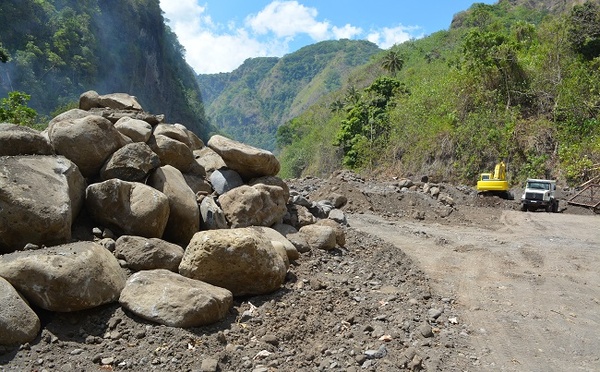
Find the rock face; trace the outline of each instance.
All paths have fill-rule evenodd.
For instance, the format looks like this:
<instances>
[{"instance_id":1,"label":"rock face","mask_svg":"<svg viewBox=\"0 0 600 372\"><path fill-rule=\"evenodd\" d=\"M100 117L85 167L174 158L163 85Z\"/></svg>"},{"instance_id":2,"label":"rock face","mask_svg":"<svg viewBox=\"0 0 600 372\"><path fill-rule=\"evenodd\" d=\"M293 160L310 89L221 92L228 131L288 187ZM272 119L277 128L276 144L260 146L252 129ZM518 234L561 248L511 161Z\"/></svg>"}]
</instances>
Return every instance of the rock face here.
<instances>
[{"instance_id":1,"label":"rock face","mask_svg":"<svg viewBox=\"0 0 600 372\"><path fill-rule=\"evenodd\" d=\"M214 323L224 318L232 304L232 292L197 280L190 279L167 270L153 270L136 272L128 279L125 287L121 293L119 300L122 306L139 316L151 321L169 326L186 328L206 325Z\"/></svg>"},{"instance_id":2,"label":"rock face","mask_svg":"<svg viewBox=\"0 0 600 372\"><path fill-rule=\"evenodd\" d=\"M17 345L33 341L38 335L40 328L40 320L36 314L8 281L0 277L0 302L3 306L0 306L0 345Z\"/></svg>"},{"instance_id":3,"label":"rock face","mask_svg":"<svg viewBox=\"0 0 600 372\"><path fill-rule=\"evenodd\" d=\"M91 308L117 300L121 291L124 287L126 279L125 275L114 256L102 246L92 242L79 242L33 251L16 252L0 256L0 276L4 278L9 282L33 304L47 310L63 312L76 311Z\"/></svg>"},{"instance_id":4,"label":"rock face","mask_svg":"<svg viewBox=\"0 0 600 372\"><path fill-rule=\"evenodd\" d=\"M144 184L111 179L103 182L90 185L86 190L85 205L93 219L102 225L127 235L137 235L150 238L161 238L167 225L170 211L168 198L161 192Z\"/></svg>"},{"instance_id":5,"label":"rock face","mask_svg":"<svg viewBox=\"0 0 600 372\"><path fill-rule=\"evenodd\" d=\"M285 278L287 269L284 260L268 238L258 231L251 228L241 228L237 229L201 231L195 234L186 249L179 270L181 275L194 279L203 281L230 290L234 296L266 294L279 289Z\"/></svg>"},{"instance_id":6,"label":"rock face","mask_svg":"<svg viewBox=\"0 0 600 372\"><path fill-rule=\"evenodd\" d=\"M27 243L52 245L68 242L71 238L71 226L73 221L82 207L85 190L85 182L77 167L70 161L60 156L16 156L14 157L0 157L0 252L11 252L22 248Z\"/></svg>"},{"instance_id":7,"label":"rock face","mask_svg":"<svg viewBox=\"0 0 600 372\"><path fill-rule=\"evenodd\" d=\"M0 156L33 155L52 155L54 151L48 139L37 131L33 129L26 127L13 124L1 123L0 126Z\"/></svg>"},{"instance_id":8,"label":"rock face","mask_svg":"<svg viewBox=\"0 0 600 372\"><path fill-rule=\"evenodd\" d=\"M245 180L265 176L276 176L280 169L280 163L271 152L253 147L227 138L219 135L213 135L206 145L220 155L227 167L239 173Z\"/></svg>"},{"instance_id":9,"label":"rock face","mask_svg":"<svg viewBox=\"0 0 600 372\"><path fill-rule=\"evenodd\" d=\"M287 212L283 189L277 186L271 186L262 184L258 184L254 186L242 185L220 196L218 200L232 228L252 226L269 226L282 221L283 217Z\"/></svg>"},{"instance_id":10,"label":"rock face","mask_svg":"<svg viewBox=\"0 0 600 372\"><path fill-rule=\"evenodd\" d=\"M137 236L123 235L116 240L114 254L118 259L122 259L126 261L127 267L134 271L158 269L164 269L177 272L184 252L183 248L178 245L156 238L145 238Z\"/></svg>"},{"instance_id":11,"label":"rock face","mask_svg":"<svg viewBox=\"0 0 600 372\"><path fill-rule=\"evenodd\" d=\"M199 229L200 217L200 213L195 195L187 184L184 177L179 170L170 165L166 165L157 169L156 171L152 173L147 182L151 186L155 189L162 192L168 199L170 210L169 216L164 234L166 239L185 246Z\"/></svg>"},{"instance_id":12,"label":"rock face","mask_svg":"<svg viewBox=\"0 0 600 372\"><path fill-rule=\"evenodd\" d=\"M53 126L49 128L49 138L57 154L63 155L76 164L79 168L84 177L90 177L96 174L101 168L108 157L118 149L130 141L117 130L110 121L100 116L91 115L80 119L66 120L56 122Z\"/></svg>"}]
</instances>

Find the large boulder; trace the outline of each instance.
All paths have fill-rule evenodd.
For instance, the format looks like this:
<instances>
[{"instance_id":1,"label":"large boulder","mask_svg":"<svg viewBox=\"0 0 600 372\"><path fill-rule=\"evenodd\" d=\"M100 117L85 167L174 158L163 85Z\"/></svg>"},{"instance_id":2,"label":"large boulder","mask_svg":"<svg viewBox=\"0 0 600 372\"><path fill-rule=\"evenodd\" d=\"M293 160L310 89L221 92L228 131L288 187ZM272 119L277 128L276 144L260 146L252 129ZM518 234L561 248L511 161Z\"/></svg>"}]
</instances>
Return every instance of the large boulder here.
<instances>
[{"instance_id":1,"label":"large boulder","mask_svg":"<svg viewBox=\"0 0 600 372\"><path fill-rule=\"evenodd\" d=\"M0 156L31 155L52 155L54 151L48 139L35 129L30 128L14 124L0 123Z\"/></svg>"},{"instance_id":2,"label":"large boulder","mask_svg":"<svg viewBox=\"0 0 600 372\"><path fill-rule=\"evenodd\" d=\"M130 138L134 142L146 142L150 139L152 132L152 126L147 122L139 119L135 119L127 116L121 118L114 124L116 129L121 133L126 136Z\"/></svg>"},{"instance_id":3,"label":"large boulder","mask_svg":"<svg viewBox=\"0 0 600 372\"><path fill-rule=\"evenodd\" d=\"M89 110L93 108L108 108L118 110L132 110L141 111L142 107L138 102L136 97L130 95L125 93L113 93L105 95L100 95L94 91L87 91L80 95L79 108L83 110Z\"/></svg>"},{"instance_id":4,"label":"large boulder","mask_svg":"<svg viewBox=\"0 0 600 372\"><path fill-rule=\"evenodd\" d=\"M105 248L93 242L79 242L31 251L16 252L0 256L0 276L6 279L31 303L46 310L64 312L75 311L92 308L104 304L116 301L125 284L126 276L115 257Z\"/></svg>"},{"instance_id":5,"label":"large boulder","mask_svg":"<svg viewBox=\"0 0 600 372\"><path fill-rule=\"evenodd\" d=\"M220 196L218 200L231 227L264 226L270 226L278 222L282 222L283 217L287 212L284 190L281 187L258 184L254 186L242 185Z\"/></svg>"},{"instance_id":6,"label":"large boulder","mask_svg":"<svg viewBox=\"0 0 600 372\"><path fill-rule=\"evenodd\" d=\"M188 142L186 142L192 151L198 150L203 148L204 147L204 143L196 134L185 127L184 125L180 124L174 124L174 126L179 128L184 131L187 135L188 139Z\"/></svg>"},{"instance_id":7,"label":"large boulder","mask_svg":"<svg viewBox=\"0 0 600 372\"><path fill-rule=\"evenodd\" d=\"M169 200L165 194L145 184L125 181L117 179L111 179L106 181L88 186L86 192L85 205L89 213L96 222L120 234L135 235L151 238L161 238L166 228L170 213Z\"/></svg>"},{"instance_id":8,"label":"large boulder","mask_svg":"<svg viewBox=\"0 0 600 372\"><path fill-rule=\"evenodd\" d=\"M150 171L160 166L160 160L157 154L154 153L146 143L140 142L134 142L126 145L119 149L110 156L100 171L100 176L101 180L107 180L113 178L117 178L125 181L138 182L143 182Z\"/></svg>"},{"instance_id":9,"label":"large boulder","mask_svg":"<svg viewBox=\"0 0 600 372\"><path fill-rule=\"evenodd\" d=\"M90 115L91 115L91 113L87 111L79 109L72 109L58 115L51 120L50 121L48 125L48 130L49 130L53 127L55 123L65 120L72 120L84 118Z\"/></svg>"},{"instance_id":10,"label":"large boulder","mask_svg":"<svg viewBox=\"0 0 600 372\"><path fill-rule=\"evenodd\" d=\"M278 223L272 226L272 228L277 231L293 244L296 249L298 253L305 253L310 252L311 248L309 244L304 235L299 232L296 228L290 225L282 223Z\"/></svg>"},{"instance_id":11,"label":"large boulder","mask_svg":"<svg viewBox=\"0 0 600 372\"><path fill-rule=\"evenodd\" d=\"M241 177L236 171L224 168L222 168L212 172L209 178L212 186L215 192L219 195L221 195L231 190L244 184L244 183Z\"/></svg>"},{"instance_id":12,"label":"large boulder","mask_svg":"<svg viewBox=\"0 0 600 372\"><path fill-rule=\"evenodd\" d=\"M31 309L27 303L8 281L0 277L0 302L3 306L0 306L0 345L15 345L22 344L33 341L37 336L40 330L40 321L35 312Z\"/></svg>"},{"instance_id":13,"label":"large boulder","mask_svg":"<svg viewBox=\"0 0 600 372\"><path fill-rule=\"evenodd\" d=\"M166 228L164 234L165 239L183 246L187 245L191 238L199 229L200 217L200 213L195 194L187 184L181 172L173 166L167 165L155 170L148 178L147 184L160 191L167 196L169 202L170 212Z\"/></svg>"},{"instance_id":14,"label":"large boulder","mask_svg":"<svg viewBox=\"0 0 600 372\"><path fill-rule=\"evenodd\" d=\"M192 169L195 161L194 155L191 149L183 142L164 135L155 135L153 134L149 140L148 143L152 150L159 156L162 165L170 165L185 173Z\"/></svg>"},{"instance_id":15,"label":"large boulder","mask_svg":"<svg viewBox=\"0 0 600 372\"><path fill-rule=\"evenodd\" d=\"M71 227L74 220L80 211L83 203L86 185L84 179L75 164L61 156L16 156L14 157L0 157L0 253L21 249L28 243L40 245L51 245L64 243L71 240Z\"/></svg>"},{"instance_id":16,"label":"large boulder","mask_svg":"<svg viewBox=\"0 0 600 372\"><path fill-rule=\"evenodd\" d=\"M346 238L346 234L344 229L341 224L331 219L322 219L317 221L316 225L323 226L328 226L334 229L336 237L336 244L341 247L345 247Z\"/></svg>"},{"instance_id":17,"label":"large boulder","mask_svg":"<svg viewBox=\"0 0 600 372\"><path fill-rule=\"evenodd\" d=\"M280 169L280 164L276 157L271 152L247 145L231 139L218 135L214 135L209 140L207 145L222 157L227 167L236 171L245 179L250 180L250 179L265 176L276 176Z\"/></svg>"},{"instance_id":18,"label":"large boulder","mask_svg":"<svg viewBox=\"0 0 600 372\"><path fill-rule=\"evenodd\" d=\"M137 236L123 235L116 240L114 254L117 258L125 261L128 268L134 271L158 269L164 269L177 272L184 252L181 246L156 238L146 238Z\"/></svg>"},{"instance_id":19,"label":"large boulder","mask_svg":"<svg viewBox=\"0 0 600 372\"><path fill-rule=\"evenodd\" d=\"M284 236L276 230L272 228L268 227L258 226L253 226L249 227L256 230L273 242L279 242L278 246L282 247L283 249L282 253L284 254L284 260L286 263L287 267L289 267L289 261L293 261L299 259L299 254L297 250L293 244Z\"/></svg>"},{"instance_id":20,"label":"large boulder","mask_svg":"<svg viewBox=\"0 0 600 372\"><path fill-rule=\"evenodd\" d=\"M96 175L110 155L126 144L132 141L121 134L108 119L94 115L90 115L80 119L66 120L59 121L49 128L49 138L57 154L63 155L75 163L79 168L84 177L91 177Z\"/></svg>"},{"instance_id":21,"label":"large boulder","mask_svg":"<svg viewBox=\"0 0 600 372\"><path fill-rule=\"evenodd\" d=\"M335 248L337 241L336 232L335 228L329 226L313 224L301 227L299 231L305 237L309 244L312 249L331 250Z\"/></svg>"},{"instance_id":22,"label":"large boulder","mask_svg":"<svg viewBox=\"0 0 600 372\"><path fill-rule=\"evenodd\" d=\"M124 308L145 319L168 326L185 328L208 325L224 319L233 302L232 293L225 289L200 281L185 277L167 270L153 270L151 271L141 271L134 274L128 279L125 288L121 293L119 301Z\"/></svg>"},{"instance_id":23,"label":"large boulder","mask_svg":"<svg viewBox=\"0 0 600 372\"><path fill-rule=\"evenodd\" d=\"M270 239L264 236L260 231L250 228L238 228L240 229L216 230L202 231L195 234L186 249L179 270L180 274L190 278L203 281L230 290L234 296L255 295L270 293L280 288L284 281L287 271L285 262L280 251L273 246Z\"/></svg>"}]
</instances>

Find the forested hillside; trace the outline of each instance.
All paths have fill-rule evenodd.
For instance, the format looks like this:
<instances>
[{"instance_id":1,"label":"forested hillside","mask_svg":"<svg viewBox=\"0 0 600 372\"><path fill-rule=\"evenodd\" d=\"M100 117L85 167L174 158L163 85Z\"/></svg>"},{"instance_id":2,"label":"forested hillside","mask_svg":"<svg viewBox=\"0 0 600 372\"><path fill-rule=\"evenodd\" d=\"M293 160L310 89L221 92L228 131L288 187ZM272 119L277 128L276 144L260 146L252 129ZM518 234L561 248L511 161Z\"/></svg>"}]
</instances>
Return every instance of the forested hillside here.
<instances>
[{"instance_id":1,"label":"forested hillside","mask_svg":"<svg viewBox=\"0 0 600 372\"><path fill-rule=\"evenodd\" d=\"M275 134L278 127L285 122L298 115L324 95L340 88L348 73L355 67L365 64L371 56L381 51L376 45L367 41L344 40L322 42L302 48L281 58L255 58L246 60L242 66L230 73L199 75L198 77L205 102L206 111L213 124L237 140L263 148L271 150L275 149Z\"/></svg>"},{"instance_id":2,"label":"forested hillside","mask_svg":"<svg viewBox=\"0 0 600 372\"><path fill-rule=\"evenodd\" d=\"M193 71L183 59L183 49L172 32L165 25L158 0L1 0L0 5L0 47L8 57L7 63L0 63L0 97L6 97L9 91L21 91L31 96L30 105L41 114L48 115L56 110L73 104L84 91L95 90L100 94L123 92L136 96L145 109L154 113L164 113L168 121L182 123L205 139L210 130L206 121L199 88Z\"/></svg>"},{"instance_id":3,"label":"forested hillside","mask_svg":"<svg viewBox=\"0 0 600 372\"><path fill-rule=\"evenodd\" d=\"M506 0L494 5L474 4L468 11L457 14L450 30L437 32L423 39L407 42L380 53L368 64L354 71L341 89L329 95L300 115L279 128L277 135L283 176L324 175L343 166L353 169L398 176L429 175L432 179L462 182L473 185L479 172L492 170L495 163L503 159L508 165L508 174L512 183L518 183L527 177L550 177L574 185L599 175L600 159L600 7L597 2L574 1Z\"/></svg>"}]
</instances>

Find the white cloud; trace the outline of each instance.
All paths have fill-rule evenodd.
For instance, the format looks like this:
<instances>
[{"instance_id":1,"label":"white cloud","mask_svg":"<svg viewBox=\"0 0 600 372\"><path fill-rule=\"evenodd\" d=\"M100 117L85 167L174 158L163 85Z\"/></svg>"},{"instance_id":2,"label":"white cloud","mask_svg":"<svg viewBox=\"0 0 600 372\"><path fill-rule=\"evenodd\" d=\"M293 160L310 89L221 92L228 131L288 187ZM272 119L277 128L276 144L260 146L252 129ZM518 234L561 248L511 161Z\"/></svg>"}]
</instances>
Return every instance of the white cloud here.
<instances>
[{"instance_id":1,"label":"white cloud","mask_svg":"<svg viewBox=\"0 0 600 372\"><path fill-rule=\"evenodd\" d=\"M410 33L421 29L417 27L408 27L400 25L399 26L391 28L386 27L380 30L371 31L367 36L367 40L368 40L376 44L383 49L387 49L391 47L396 44L400 44L409 40L416 37Z\"/></svg>"},{"instance_id":2,"label":"white cloud","mask_svg":"<svg viewBox=\"0 0 600 372\"><path fill-rule=\"evenodd\" d=\"M295 1L274 1L261 11L255 15L250 16L246 19L246 23L258 34L265 34L272 31L277 37L293 37L298 34L304 33L308 34L311 38L317 41L328 39L330 24L327 22L320 22L316 20L318 13L315 8L309 8L302 5Z\"/></svg>"},{"instance_id":3,"label":"white cloud","mask_svg":"<svg viewBox=\"0 0 600 372\"><path fill-rule=\"evenodd\" d=\"M365 33L362 29L349 24L340 27L333 25L328 20L322 21L318 20L318 9L304 6L297 1L274 0L258 13L248 15L242 25L229 21L225 24L215 23L209 14L210 7L198 5L198 0L160 0L160 5L171 28L177 35L180 42L186 50L186 60L197 73L205 74L231 71L238 67L248 58L267 56L281 56L290 52L289 44L298 36L307 36L316 41L345 38L350 39L365 38ZM370 31L366 38L385 49L414 37L410 34L418 28L398 26L394 28L385 28L379 31Z\"/></svg>"},{"instance_id":4,"label":"white cloud","mask_svg":"<svg viewBox=\"0 0 600 372\"><path fill-rule=\"evenodd\" d=\"M355 27L349 24L344 25L346 26L340 27L334 26L332 29L333 34L335 38L336 39L351 39L362 34L363 32L362 28Z\"/></svg>"}]
</instances>

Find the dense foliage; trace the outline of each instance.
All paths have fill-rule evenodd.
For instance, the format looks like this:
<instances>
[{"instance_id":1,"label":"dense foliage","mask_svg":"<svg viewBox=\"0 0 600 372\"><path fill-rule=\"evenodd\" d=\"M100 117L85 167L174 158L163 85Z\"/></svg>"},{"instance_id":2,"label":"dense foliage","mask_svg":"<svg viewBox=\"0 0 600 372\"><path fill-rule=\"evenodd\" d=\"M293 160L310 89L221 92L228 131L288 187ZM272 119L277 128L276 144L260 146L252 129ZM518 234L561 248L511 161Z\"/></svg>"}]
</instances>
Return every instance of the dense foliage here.
<instances>
[{"instance_id":1,"label":"dense foliage","mask_svg":"<svg viewBox=\"0 0 600 372\"><path fill-rule=\"evenodd\" d=\"M275 149L275 132L280 125L298 115L324 95L340 88L345 78L354 67L365 64L371 56L381 51L376 45L367 41L344 40L322 42L302 48L281 58L255 58L246 60L242 66L230 73L203 75L198 76L205 102L207 114L216 126L238 140L259 147L271 150Z\"/></svg>"},{"instance_id":2,"label":"dense foliage","mask_svg":"<svg viewBox=\"0 0 600 372\"><path fill-rule=\"evenodd\" d=\"M512 183L520 183L525 177L552 177L571 184L577 184L599 175L600 157L600 7L596 1L572 7L565 13L551 13L537 2L533 8L502 0L496 5L474 4L469 11L457 15L450 30L438 32L422 39L406 42L376 56L371 63L354 71L341 89L331 94L299 116L279 128L277 135L283 176L322 175L343 165L353 169L402 176L429 174L433 179L475 183L478 173L492 170L495 163L503 159L508 165L508 173ZM391 94L383 95L375 87L384 82L396 82Z\"/></svg>"},{"instance_id":3,"label":"dense foliage","mask_svg":"<svg viewBox=\"0 0 600 372\"><path fill-rule=\"evenodd\" d=\"M59 107L66 107L77 101L80 94L88 90L95 90L100 94L123 92L136 96L144 108L155 113L164 113L169 121L182 123L203 137L207 137L210 130L206 121L199 88L193 72L183 59L184 50L165 23L157 0L3 0L0 4L0 58L8 63L0 65L0 96L7 96L10 91L22 91L31 96L31 106L42 114L47 115Z\"/></svg>"}]
</instances>

